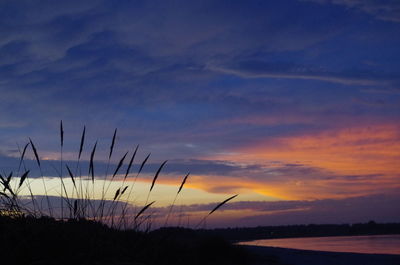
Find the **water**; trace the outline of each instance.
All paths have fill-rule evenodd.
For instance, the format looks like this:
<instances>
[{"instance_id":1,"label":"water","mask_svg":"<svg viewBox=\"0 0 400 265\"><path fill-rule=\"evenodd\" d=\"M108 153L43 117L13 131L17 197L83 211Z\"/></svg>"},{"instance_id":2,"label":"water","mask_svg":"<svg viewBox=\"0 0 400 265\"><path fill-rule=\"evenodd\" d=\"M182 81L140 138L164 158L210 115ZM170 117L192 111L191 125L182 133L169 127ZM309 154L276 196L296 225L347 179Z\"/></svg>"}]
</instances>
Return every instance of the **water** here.
<instances>
[{"instance_id":1,"label":"water","mask_svg":"<svg viewBox=\"0 0 400 265\"><path fill-rule=\"evenodd\" d=\"M324 251L341 252L366 253L373 254L396 254L400 255L400 235L375 235L373 236L346 236L324 237L295 238L277 239L271 239L242 242L240 244L248 245L263 246L289 248L296 249Z\"/></svg>"}]
</instances>

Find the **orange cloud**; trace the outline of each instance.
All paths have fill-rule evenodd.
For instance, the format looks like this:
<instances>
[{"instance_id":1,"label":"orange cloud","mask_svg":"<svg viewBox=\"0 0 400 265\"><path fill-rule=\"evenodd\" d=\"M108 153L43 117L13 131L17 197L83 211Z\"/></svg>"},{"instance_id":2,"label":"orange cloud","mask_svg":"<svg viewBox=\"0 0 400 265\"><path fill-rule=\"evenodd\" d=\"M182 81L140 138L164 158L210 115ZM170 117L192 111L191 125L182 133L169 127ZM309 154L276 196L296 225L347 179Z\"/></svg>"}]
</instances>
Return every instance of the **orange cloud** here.
<instances>
[{"instance_id":1,"label":"orange cloud","mask_svg":"<svg viewBox=\"0 0 400 265\"><path fill-rule=\"evenodd\" d=\"M271 146L269 141L245 148L240 152L245 154L245 158L282 160L290 162L299 162L308 165L326 169L335 172L343 174L395 174L399 172L400 167L398 162L400 157L400 132L399 127L391 125L386 126L359 128L354 128L323 132L315 135L310 135L290 137L285 137L274 139Z\"/></svg>"},{"instance_id":2,"label":"orange cloud","mask_svg":"<svg viewBox=\"0 0 400 265\"><path fill-rule=\"evenodd\" d=\"M304 199L308 200L330 198L344 198L354 196L364 196L377 193L394 192L396 188L400 188L400 169L398 161L400 160L400 127L396 125L387 124L369 127L354 127L346 129L338 129L303 135L268 138L259 142L216 156L206 158L234 164L235 170L210 174L192 174L184 187L207 192L202 195L218 200L222 194L253 194L245 199L256 200L263 198L267 200L276 199L293 200ZM171 173L162 175L157 181L157 185L166 185L171 187L170 194L175 193L183 177ZM137 179L142 183L151 181L152 175ZM193 197L187 200L194 203L198 199ZM241 165L251 165L245 166L241 170Z\"/></svg>"},{"instance_id":3,"label":"orange cloud","mask_svg":"<svg viewBox=\"0 0 400 265\"><path fill-rule=\"evenodd\" d=\"M357 127L327 131L306 135L270 138L253 145L234 150L230 153L217 156L213 159L229 160L239 163L253 163L268 164L274 167L272 161L277 161L281 164L298 164L304 167L314 168L321 171L321 178L314 172L314 177L310 179L304 176L281 175L280 181L273 177L272 181L268 176L264 178L243 178L242 185L264 194L274 195L280 198L303 198L309 199L363 195L380 192L400 186L400 126L387 124L370 127Z\"/></svg>"}]
</instances>

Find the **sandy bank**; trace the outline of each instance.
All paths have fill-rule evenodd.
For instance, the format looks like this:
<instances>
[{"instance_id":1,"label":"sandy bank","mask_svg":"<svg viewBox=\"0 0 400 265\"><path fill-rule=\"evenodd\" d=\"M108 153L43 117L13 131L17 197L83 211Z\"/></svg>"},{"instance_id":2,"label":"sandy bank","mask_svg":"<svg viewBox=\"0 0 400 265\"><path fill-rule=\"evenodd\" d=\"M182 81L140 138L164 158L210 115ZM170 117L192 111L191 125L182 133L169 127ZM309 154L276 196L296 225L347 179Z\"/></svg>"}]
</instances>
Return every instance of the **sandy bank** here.
<instances>
[{"instance_id":1,"label":"sandy bank","mask_svg":"<svg viewBox=\"0 0 400 265\"><path fill-rule=\"evenodd\" d=\"M254 261L254 265L275 264L284 265L400 265L400 255L370 254L349 253L339 252L329 252L319 251L301 250L281 248L271 247L247 246L242 246L256 257L256 261Z\"/></svg>"}]
</instances>

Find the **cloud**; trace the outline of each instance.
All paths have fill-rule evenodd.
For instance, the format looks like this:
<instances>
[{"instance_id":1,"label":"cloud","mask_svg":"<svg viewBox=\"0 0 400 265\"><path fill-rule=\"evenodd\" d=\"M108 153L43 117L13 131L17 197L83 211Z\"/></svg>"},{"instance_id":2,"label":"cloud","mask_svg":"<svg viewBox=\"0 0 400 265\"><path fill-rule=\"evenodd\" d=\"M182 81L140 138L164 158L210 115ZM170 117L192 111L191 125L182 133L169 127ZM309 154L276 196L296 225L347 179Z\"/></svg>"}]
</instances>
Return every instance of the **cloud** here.
<instances>
[{"instance_id":1,"label":"cloud","mask_svg":"<svg viewBox=\"0 0 400 265\"><path fill-rule=\"evenodd\" d=\"M256 216L245 217L238 221L244 225L256 225L260 223L264 225L294 224L303 223L301 224L320 223L351 223L366 222L373 220L380 222L396 222L395 216L395 212L399 210L397 206L399 198L397 197L382 195L372 195L374 196L358 197L336 200L323 200L294 203L288 202L289 203L282 202L282 205L276 209L266 206L265 209L267 213Z\"/></svg>"},{"instance_id":2,"label":"cloud","mask_svg":"<svg viewBox=\"0 0 400 265\"><path fill-rule=\"evenodd\" d=\"M280 225L309 224L355 223L366 222L373 220L377 222L397 222L396 214L399 210L399 202L400 198L398 196L378 194L368 196L354 197L342 199L333 199L298 201L241 201L240 196L234 201L229 202L208 218L207 223L208 227L234 227ZM176 224L180 218L189 218L194 227L204 216L216 206L219 202L214 203L183 205L176 205L175 210L170 217L170 225ZM149 211L154 219L155 225L164 224L166 215L169 211L170 207L158 207L156 203ZM56 209L61 202L59 197L50 196L49 198L52 206ZM134 215L138 208L140 208L144 205L139 205L131 204L128 208L130 214ZM36 201L42 201L42 209L45 211L47 207L46 200L43 196L36 196ZM21 201L25 202L27 207L31 207L30 202L30 198L21 198ZM98 204L99 200L92 200L94 205ZM61 214L55 210L54 214ZM107 208L109 202L104 206Z\"/></svg>"},{"instance_id":3,"label":"cloud","mask_svg":"<svg viewBox=\"0 0 400 265\"><path fill-rule=\"evenodd\" d=\"M242 130L235 126L222 130L212 130L211 126L228 119L258 115L269 116L286 115L306 109L309 104L300 92L293 92L293 86L302 92L305 87L312 87L314 93L307 93L310 101L320 88L335 84L344 85L350 96L359 96L354 86L371 86L389 89L396 74L388 74L373 63L364 69L350 51L340 45L349 41L342 33L353 30L346 28L353 19L339 10L327 10L324 6L310 7L310 4L291 1L276 3L243 2L239 3L206 1L200 3L155 1L140 4L123 1L116 3L109 1L73 1L60 5L45 1L33 4L29 2L1 1L0 25L6 30L1 32L0 51L0 90L4 103L0 106L0 110L7 118L6 124L21 123L23 131L29 129L29 136L47 140L53 130L52 125L62 119L77 131L85 124L96 131L101 139L115 127L124 127L131 131L129 140L139 139L140 143L149 146L154 142L159 146L164 142L172 145L171 138L181 137L183 143L175 140L174 153L183 151L196 156L222 148L233 137L237 143ZM12 139L8 135L0 141L9 146L26 137L26 133L14 130ZM370 49L386 54L388 43L384 40ZM332 56L332 45L345 52L344 56ZM263 133L260 128L249 127L247 133L254 135ZM198 146L190 151L181 147L187 143ZM338 93L337 102L343 102L348 96ZM318 98L331 99L328 91ZM47 149L56 148L44 140ZM277 78L285 80L285 84L277 82ZM98 125L97 120L102 120L102 128ZM389 60L381 59L386 66ZM364 62L366 54L360 54ZM362 48L363 53L371 48ZM355 41L359 46L363 41ZM207 144L205 139L214 143ZM373 35L380 31L375 29Z\"/></svg>"},{"instance_id":4,"label":"cloud","mask_svg":"<svg viewBox=\"0 0 400 265\"><path fill-rule=\"evenodd\" d=\"M224 207L225 210L251 210L265 212L271 212L291 210L306 209L314 208L315 209L324 209L328 211L340 205L356 207L370 200L371 202L380 203L385 203L385 201L394 201L400 199L398 196L386 195L377 193L377 194L366 196L352 197L341 199L306 200L286 201L237 201L231 202ZM188 212L195 211L206 211L211 208L216 203L210 203L208 204L196 204L183 206L183 210Z\"/></svg>"},{"instance_id":5,"label":"cloud","mask_svg":"<svg viewBox=\"0 0 400 265\"><path fill-rule=\"evenodd\" d=\"M273 159L283 161L298 161L306 165L313 165L314 167L328 169L334 172L348 173L355 172L368 174L372 172L378 172L390 174L395 174L397 171L394 161L398 158L399 138L397 125L388 123L390 124L377 124L368 126L358 125L350 127L322 130L314 133L306 132L302 135L293 135L272 137L262 142L254 143L253 147L243 147L242 151L238 150L233 150L233 155L219 156L222 158L234 157L236 153L238 158L242 157L241 161L254 158L253 162L262 159Z\"/></svg>"},{"instance_id":6,"label":"cloud","mask_svg":"<svg viewBox=\"0 0 400 265\"><path fill-rule=\"evenodd\" d=\"M208 176L212 177L217 176L235 178L240 178L244 175L254 179L263 179L267 178L272 181L276 180L282 175L289 175L293 174L293 178L298 178L300 175L312 178L321 173L318 169L306 167L300 164L284 164L277 162L271 162L263 164L250 164L236 163L231 161L190 159L184 160L168 160L162 171L163 179L167 180L176 179L176 175L180 177L190 172L190 174L204 177ZM19 157L9 156L17 154L19 150L8 150L9 155L1 154L0 157L1 171L6 172L17 171L20 161ZM61 161L58 159L41 158L41 166L45 176L54 177L58 177L58 174ZM30 177L35 178L41 177L40 172L35 159L29 157L33 156L28 149L23 166L31 172ZM102 160L94 161L96 177L103 179L108 163ZM160 166L161 163L154 162L150 159L143 168L142 172L146 175L151 175L155 173ZM87 160L81 160L79 166L84 176L88 173L89 163ZM64 159L62 164L67 165L71 168L76 168L78 161ZM136 159L132 167L131 172L133 174L137 171L143 161ZM117 167L118 157L111 160L109 174L113 173L113 170ZM124 175L127 168L128 158L118 172ZM224 189L229 189L229 186L218 186L214 188L224 193ZM210 190L214 187L209 186Z\"/></svg>"},{"instance_id":7,"label":"cloud","mask_svg":"<svg viewBox=\"0 0 400 265\"><path fill-rule=\"evenodd\" d=\"M367 72L363 73L363 72L354 73L348 72L332 72L322 69L313 69L312 67L300 65L284 63L270 63L262 61L235 61L232 65L220 66L209 66L209 68L215 71L219 71L223 73L237 75L246 78L267 78L298 79L323 81L348 85L358 85L367 86L386 85L400 81L397 75L389 77L381 76L377 76Z\"/></svg>"},{"instance_id":8,"label":"cloud","mask_svg":"<svg viewBox=\"0 0 400 265\"><path fill-rule=\"evenodd\" d=\"M356 194L360 196L374 193L377 190L387 190L398 186L397 180L399 176L397 163L399 142L397 125L381 125L379 126L345 128L341 129L322 131L314 134L307 132L303 136L295 135L269 137L264 141L257 141L250 145L231 149L231 153L216 155L214 159L233 161L237 163L244 163L249 162L266 165L262 170L255 171L254 175L250 172L242 173L242 181L230 182L230 187L234 182L237 187L245 187L274 197L291 199L312 198L341 198ZM271 161L277 161L276 165Z\"/></svg>"},{"instance_id":9,"label":"cloud","mask_svg":"<svg viewBox=\"0 0 400 265\"><path fill-rule=\"evenodd\" d=\"M189 159L187 160L172 160L168 161L163 170L162 173L173 175L186 175L189 171L193 174L210 175L233 175L231 174L239 175L241 172L262 170L264 166L255 164L251 165L243 165L237 164L227 161L217 161L207 160ZM18 154L19 150L8 150L9 155L4 154L0 154L1 171L6 172L17 171L20 160L20 157L8 156ZM62 160L56 159L41 158L41 164L46 176L58 176L58 172L54 169L58 169ZM29 154L30 150L28 150L24 162L26 168L30 170L32 177L41 177L38 170L36 160L33 158L28 158L34 155ZM160 163L149 161L143 168L142 173L155 173L160 166ZM95 169L101 179L103 177L101 172L105 172L108 163L98 159L95 163ZM89 161L85 160L80 160L80 167L83 172L88 171L89 165ZM75 169L77 161L64 159L63 164L68 166ZM132 172L137 171L142 162L136 159L132 167ZM119 171L125 173L130 156L128 153L128 157ZM115 158L110 164L111 169L116 168L119 158Z\"/></svg>"},{"instance_id":10,"label":"cloud","mask_svg":"<svg viewBox=\"0 0 400 265\"><path fill-rule=\"evenodd\" d=\"M308 224L357 223L373 220L379 222L396 222L396 212L399 211L399 197L391 195L376 194L368 196L354 197L340 199L310 200L306 201L240 201L240 196L234 201L228 203L207 219L207 223L209 227L224 227L228 226L233 227L258 226L279 225ZM199 219L213 209L217 203L185 205L180 206L180 211L186 217L191 219L194 224L196 218ZM155 208L160 213L165 212L164 208Z\"/></svg>"},{"instance_id":11,"label":"cloud","mask_svg":"<svg viewBox=\"0 0 400 265\"><path fill-rule=\"evenodd\" d=\"M359 10L375 17L378 19L395 22L400 22L400 3L395 0L385 0L381 1L377 0L301 0L304 1L310 1L322 4L326 4L327 3L344 6L348 8L353 9Z\"/></svg>"},{"instance_id":12,"label":"cloud","mask_svg":"<svg viewBox=\"0 0 400 265\"><path fill-rule=\"evenodd\" d=\"M191 172L189 187L207 192L223 194L243 192L247 193L251 192L270 197L289 199L307 199L340 198L373 194L378 189L382 191L397 187L398 169L396 161L398 160L398 142L397 127L392 124L382 124L368 127L358 126L350 128L329 129L311 133L307 131L302 134L284 135L277 134L240 145L232 146L228 153L221 152L199 159L171 159L165 166L159 179L159 184L178 185L183 175ZM60 164L59 155L52 153L48 154L38 151L42 158L43 169L46 176L58 176L57 170ZM3 172L17 171L18 166L18 151L11 149L0 157ZM160 159L151 157L143 170L143 174L139 181L149 181L160 165ZM99 146L103 145L103 151L96 155L95 174L102 178L108 164L102 160L107 150L102 142ZM29 150L25 165L30 171L33 178L40 176L37 167ZM77 155L72 153L65 153L64 162L73 168L77 167L73 158ZM86 159L90 149L85 147L84 157L81 162L82 174L87 174L88 163ZM136 172L145 154L140 150L132 171ZM117 150L112 161L110 172L114 170L122 150ZM125 172L126 164L120 172ZM165 147L155 146L157 150ZM117 149L121 144L118 139Z\"/></svg>"}]
</instances>

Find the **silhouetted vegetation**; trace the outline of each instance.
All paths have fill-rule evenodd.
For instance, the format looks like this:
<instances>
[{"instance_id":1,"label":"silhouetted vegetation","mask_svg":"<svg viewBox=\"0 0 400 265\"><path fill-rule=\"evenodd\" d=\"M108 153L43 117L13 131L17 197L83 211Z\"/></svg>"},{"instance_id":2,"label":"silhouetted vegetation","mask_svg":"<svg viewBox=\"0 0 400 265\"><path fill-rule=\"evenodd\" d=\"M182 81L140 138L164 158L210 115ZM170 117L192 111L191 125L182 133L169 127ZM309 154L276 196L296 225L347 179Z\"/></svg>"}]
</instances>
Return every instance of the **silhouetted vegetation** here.
<instances>
[{"instance_id":1,"label":"silhouetted vegetation","mask_svg":"<svg viewBox=\"0 0 400 265\"><path fill-rule=\"evenodd\" d=\"M84 220L57 221L51 218L34 218L24 217L14 218L2 216L0 220L0 248L2 252L2 264L131 264L186 264L200 265L209 264L222 265L247 264L247 257L245 253L240 247L232 245L220 237L212 236L194 230L177 228L173 229L162 229L147 233L133 230L117 230L96 222Z\"/></svg>"},{"instance_id":2,"label":"silhouetted vegetation","mask_svg":"<svg viewBox=\"0 0 400 265\"><path fill-rule=\"evenodd\" d=\"M149 198L163 167L168 161L163 162L154 175L143 206L131 207L131 196L136 180L148 161L150 154L141 162L136 173L131 173L138 149L137 145L123 173L123 165L129 153L124 154L111 172L111 161L117 138L117 129L113 134L107 159L107 167L104 179L102 186L100 197L95 195L97 177L95 162L97 142L91 147L88 168L82 168L81 156L84 151L86 136L86 128L83 129L76 162L73 167L63 162L64 129L61 121L60 126L60 168L54 168L58 173L60 185L57 189L59 197L49 195L38 149L30 138L28 142L20 152L19 167L13 172L0 174L0 250L2 254L1 264L155 264L159 265L166 264L219 264L246 264L246 255L239 246L234 246L221 237L198 231L182 228L151 230L153 213L147 211L156 201L148 203ZM35 195L31 185L31 170L26 167L25 162L29 146L31 150L40 175L35 178L42 181L44 194ZM177 198L188 178L188 173L182 180L168 213L165 217L166 226ZM218 204L200 222L204 222L206 218L236 196L235 195ZM110 183L119 175L121 180L118 188L109 194ZM127 177L132 177L133 181L128 182ZM20 195L24 189L26 194Z\"/></svg>"},{"instance_id":3,"label":"silhouetted vegetation","mask_svg":"<svg viewBox=\"0 0 400 265\"><path fill-rule=\"evenodd\" d=\"M160 165L153 178L143 205L132 205L132 200L133 191L136 181L150 158L150 153L137 166L136 172L132 172L135 167L134 162L139 148L138 144L130 156L128 151L119 159L112 163L114 150L117 145L117 129L114 130L107 157L107 165L104 173L97 172L95 161L98 144L97 140L89 150L90 156L86 164L81 163L81 158L86 146L86 126L82 132L76 161L63 161L64 139L64 127L61 120L59 129L60 149L60 159L58 167L53 165L52 170L57 174L60 181L59 187L55 188L58 196L50 196L44 173L43 164L40 158L39 151L32 139L27 142L22 150L18 147L20 154L19 164L15 171L0 173L0 216L21 217L27 216L40 218L49 217L58 220L77 220L86 219L105 223L113 228L122 229L147 230L152 227L152 218L155 213L147 213L156 201L148 203L150 196L163 168L167 164L167 160ZM189 176L189 172L183 179L165 217L165 226L167 225L177 198ZM35 162L38 175L34 177L31 176L33 170L27 167L25 161L30 149ZM205 223L206 218L238 195L234 195L214 207L198 224ZM37 194L33 191L31 182L38 179L42 181L43 194ZM111 182L117 183L118 187L110 191ZM99 175L102 175L100 186L97 182ZM125 163L129 154L130 158L129 163ZM26 193L20 196L23 190ZM114 182L118 178L119 182Z\"/></svg>"}]
</instances>

